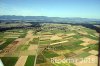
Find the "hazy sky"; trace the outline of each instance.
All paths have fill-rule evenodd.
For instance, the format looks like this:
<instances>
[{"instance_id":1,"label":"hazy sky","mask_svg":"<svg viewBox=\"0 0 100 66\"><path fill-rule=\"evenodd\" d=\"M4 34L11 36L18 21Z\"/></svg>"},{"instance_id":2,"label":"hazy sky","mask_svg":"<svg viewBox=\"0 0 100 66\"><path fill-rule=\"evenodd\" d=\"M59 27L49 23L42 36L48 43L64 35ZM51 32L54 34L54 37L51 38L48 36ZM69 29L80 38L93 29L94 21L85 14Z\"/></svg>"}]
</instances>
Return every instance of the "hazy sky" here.
<instances>
[{"instance_id":1,"label":"hazy sky","mask_svg":"<svg viewBox=\"0 0 100 66\"><path fill-rule=\"evenodd\" d=\"M100 18L100 0L0 0L0 15L17 15L32 16L42 16L57 17L76 17L91 18Z\"/></svg>"}]
</instances>

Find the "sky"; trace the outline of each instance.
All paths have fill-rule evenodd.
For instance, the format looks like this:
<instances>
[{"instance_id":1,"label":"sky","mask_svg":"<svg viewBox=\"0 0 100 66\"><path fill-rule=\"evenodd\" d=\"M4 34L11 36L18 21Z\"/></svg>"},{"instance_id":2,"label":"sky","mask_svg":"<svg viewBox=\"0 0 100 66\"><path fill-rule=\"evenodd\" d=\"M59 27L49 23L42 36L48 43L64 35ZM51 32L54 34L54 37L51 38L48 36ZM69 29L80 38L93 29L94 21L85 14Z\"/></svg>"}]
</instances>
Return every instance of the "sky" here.
<instances>
[{"instance_id":1,"label":"sky","mask_svg":"<svg viewBox=\"0 0 100 66\"><path fill-rule=\"evenodd\" d=\"M100 10L100 0L0 0L0 15L14 15L29 16L41 16L56 17L75 17L90 18L96 18L100 19L100 14L99 16Z\"/></svg>"}]
</instances>

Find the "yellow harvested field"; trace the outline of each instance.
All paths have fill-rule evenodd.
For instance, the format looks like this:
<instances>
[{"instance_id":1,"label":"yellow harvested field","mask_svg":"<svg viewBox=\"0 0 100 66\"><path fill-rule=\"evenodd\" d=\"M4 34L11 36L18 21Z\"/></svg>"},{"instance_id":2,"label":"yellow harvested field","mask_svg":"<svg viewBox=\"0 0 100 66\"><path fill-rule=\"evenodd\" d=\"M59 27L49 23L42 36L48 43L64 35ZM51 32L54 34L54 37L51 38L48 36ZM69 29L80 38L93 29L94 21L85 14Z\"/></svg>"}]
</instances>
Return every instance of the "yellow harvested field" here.
<instances>
[{"instance_id":1,"label":"yellow harvested field","mask_svg":"<svg viewBox=\"0 0 100 66\"><path fill-rule=\"evenodd\" d=\"M76 66L97 66L98 62L98 57L94 55L91 55L89 56L83 59L85 59L89 59L85 61L85 60L84 61L80 61L75 63Z\"/></svg>"},{"instance_id":2,"label":"yellow harvested field","mask_svg":"<svg viewBox=\"0 0 100 66\"><path fill-rule=\"evenodd\" d=\"M85 47L81 49L79 49L83 51L84 50L88 48L89 47Z\"/></svg>"},{"instance_id":3,"label":"yellow harvested field","mask_svg":"<svg viewBox=\"0 0 100 66\"><path fill-rule=\"evenodd\" d=\"M54 43L49 44L51 45L54 45L62 43L69 42L67 40L65 41L58 42Z\"/></svg>"},{"instance_id":4,"label":"yellow harvested field","mask_svg":"<svg viewBox=\"0 0 100 66\"><path fill-rule=\"evenodd\" d=\"M91 51L88 52L92 54L94 55L97 55L98 53L99 52L95 50L91 50Z\"/></svg>"},{"instance_id":5,"label":"yellow harvested field","mask_svg":"<svg viewBox=\"0 0 100 66\"><path fill-rule=\"evenodd\" d=\"M46 40L50 39L53 35L42 35L40 38L40 40Z\"/></svg>"},{"instance_id":6,"label":"yellow harvested field","mask_svg":"<svg viewBox=\"0 0 100 66\"><path fill-rule=\"evenodd\" d=\"M79 45L85 46L90 45L90 43L82 43Z\"/></svg>"},{"instance_id":7,"label":"yellow harvested field","mask_svg":"<svg viewBox=\"0 0 100 66\"><path fill-rule=\"evenodd\" d=\"M60 55L62 55L66 53L70 53L72 51L68 50L60 50L58 51L53 51L56 53Z\"/></svg>"},{"instance_id":8,"label":"yellow harvested field","mask_svg":"<svg viewBox=\"0 0 100 66\"><path fill-rule=\"evenodd\" d=\"M95 40L89 38L83 37L85 38L81 38L79 39L85 42L86 43L95 44L99 41Z\"/></svg>"},{"instance_id":9,"label":"yellow harvested field","mask_svg":"<svg viewBox=\"0 0 100 66\"><path fill-rule=\"evenodd\" d=\"M0 41L0 45L1 45L6 42L4 41Z\"/></svg>"},{"instance_id":10,"label":"yellow harvested field","mask_svg":"<svg viewBox=\"0 0 100 66\"><path fill-rule=\"evenodd\" d=\"M14 41L21 41L25 38L19 38Z\"/></svg>"},{"instance_id":11,"label":"yellow harvested field","mask_svg":"<svg viewBox=\"0 0 100 66\"><path fill-rule=\"evenodd\" d=\"M53 36L49 39L54 40L58 40L62 39L62 38L56 35Z\"/></svg>"},{"instance_id":12,"label":"yellow harvested field","mask_svg":"<svg viewBox=\"0 0 100 66\"><path fill-rule=\"evenodd\" d=\"M84 31L79 31L80 34L87 35L88 33Z\"/></svg>"},{"instance_id":13,"label":"yellow harvested field","mask_svg":"<svg viewBox=\"0 0 100 66\"><path fill-rule=\"evenodd\" d=\"M30 45L28 49L28 50L32 50L35 51L38 47L38 45Z\"/></svg>"}]
</instances>

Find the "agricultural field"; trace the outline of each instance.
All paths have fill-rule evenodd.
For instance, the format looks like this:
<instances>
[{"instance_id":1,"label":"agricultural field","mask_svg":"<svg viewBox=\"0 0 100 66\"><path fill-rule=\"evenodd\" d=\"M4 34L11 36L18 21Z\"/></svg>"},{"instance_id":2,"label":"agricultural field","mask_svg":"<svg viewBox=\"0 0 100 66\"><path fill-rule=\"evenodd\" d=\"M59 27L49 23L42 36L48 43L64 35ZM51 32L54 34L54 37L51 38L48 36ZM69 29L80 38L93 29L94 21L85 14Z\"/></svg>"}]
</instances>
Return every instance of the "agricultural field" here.
<instances>
[{"instance_id":1,"label":"agricultural field","mask_svg":"<svg viewBox=\"0 0 100 66\"><path fill-rule=\"evenodd\" d=\"M3 32L0 32L0 58L4 66L80 66L82 65L78 63L83 61L82 60L82 59L80 61L80 57L81 58L85 59L88 58L96 59L94 63L92 64L96 65L98 64L97 60L98 52L98 47L99 35L95 30L79 25L61 24L43 23L42 23L40 28L22 29L17 29L7 30ZM68 59L76 59L79 61L75 62L68 62ZM86 63L82 63L83 65ZM87 66L89 66L88 63ZM40 29L41 27L41 31Z\"/></svg>"}]
</instances>

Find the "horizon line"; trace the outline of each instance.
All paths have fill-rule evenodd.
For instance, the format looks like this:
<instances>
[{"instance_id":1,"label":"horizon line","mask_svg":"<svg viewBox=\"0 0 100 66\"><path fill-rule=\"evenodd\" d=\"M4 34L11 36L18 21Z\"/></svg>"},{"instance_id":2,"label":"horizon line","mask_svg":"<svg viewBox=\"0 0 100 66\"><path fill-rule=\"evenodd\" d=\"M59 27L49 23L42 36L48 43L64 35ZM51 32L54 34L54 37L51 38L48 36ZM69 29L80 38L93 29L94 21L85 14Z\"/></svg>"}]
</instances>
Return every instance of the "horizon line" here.
<instances>
[{"instance_id":1,"label":"horizon line","mask_svg":"<svg viewBox=\"0 0 100 66\"><path fill-rule=\"evenodd\" d=\"M38 16L43 17L52 17L57 18L55 17L60 18L77 18L90 19L100 19L100 18L94 18L82 17L70 17L66 16L66 17L54 16L47 16L35 15L0 15L1 16L21 16L25 17L29 16L33 16L40 17Z\"/></svg>"}]
</instances>

